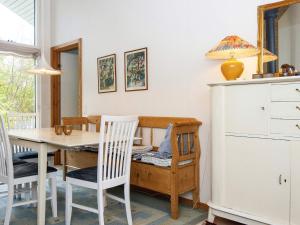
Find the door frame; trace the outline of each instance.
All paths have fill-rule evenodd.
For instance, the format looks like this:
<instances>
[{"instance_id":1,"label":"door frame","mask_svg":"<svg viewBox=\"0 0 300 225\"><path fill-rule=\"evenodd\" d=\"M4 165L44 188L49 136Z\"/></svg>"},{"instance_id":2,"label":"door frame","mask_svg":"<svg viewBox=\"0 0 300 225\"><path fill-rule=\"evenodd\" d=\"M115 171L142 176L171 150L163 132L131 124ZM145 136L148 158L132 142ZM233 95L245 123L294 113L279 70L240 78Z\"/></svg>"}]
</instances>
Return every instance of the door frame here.
<instances>
[{"instance_id":1,"label":"door frame","mask_svg":"<svg viewBox=\"0 0 300 225\"><path fill-rule=\"evenodd\" d=\"M61 53L72 50L78 49L78 69L79 73L78 84L78 92L79 90L78 99L78 108L79 116L82 116L82 38L80 38L75 40L51 47L51 66L55 69L61 70ZM51 76L51 82L50 86L51 90L51 127L58 124L61 124L61 78L58 74L58 76Z\"/></svg>"}]
</instances>

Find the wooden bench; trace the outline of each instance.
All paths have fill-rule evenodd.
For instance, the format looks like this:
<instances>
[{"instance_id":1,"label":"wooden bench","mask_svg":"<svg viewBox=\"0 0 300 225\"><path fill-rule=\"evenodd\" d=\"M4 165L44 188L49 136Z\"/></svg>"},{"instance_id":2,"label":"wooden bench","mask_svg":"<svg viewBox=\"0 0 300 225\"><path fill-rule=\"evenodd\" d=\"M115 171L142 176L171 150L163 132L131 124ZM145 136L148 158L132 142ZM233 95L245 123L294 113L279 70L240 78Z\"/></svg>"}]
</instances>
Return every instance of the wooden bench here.
<instances>
[{"instance_id":1,"label":"wooden bench","mask_svg":"<svg viewBox=\"0 0 300 225\"><path fill-rule=\"evenodd\" d=\"M137 134L142 138L140 142L135 144L144 144L153 146L153 150L157 151L165 133L165 129L172 123L173 127L171 134L172 158L171 167L161 167L144 163L140 161L132 161L131 170L131 184L135 186L165 194L170 196L171 204L171 217L177 219L179 215L179 195L192 191L194 207L199 201L199 163L200 155L199 130L200 122L193 118L161 117L154 117L140 116ZM73 152L69 151L65 157L65 170L68 167L83 168L97 165L97 154L92 152ZM87 131L89 128L89 123L96 125L100 125L100 116L92 116L81 119L63 118L64 125L75 125L75 122L84 122L80 125L85 125ZM181 165L182 162L188 162L188 163ZM100 130L96 128L98 132ZM160 135L156 134L160 132Z\"/></svg>"},{"instance_id":2,"label":"wooden bench","mask_svg":"<svg viewBox=\"0 0 300 225\"><path fill-rule=\"evenodd\" d=\"M179 195L189 192L193 192L193 197L194 207L199 201L199 169L200 147L198 131L201 124L202 123L192 118L157 117L151 117L141 116L139 119L139 132L141 137L143 138L141 144L145 141L144 129L148 129L151 134L147 136L150 138L150 144L154 147L154 151L159 149L155 142L155 130L160 129L166 129L171 122L174 125L171 133L172 157L171 167L161 167L137 161L132 161L131 172L131 184L140 187L169 195L171 202L171 217L177 219L179 215L178 203L179 199ZM179 163L190 161L189 163L183 165L179 165Z\"/></svg>"}]
</instances>

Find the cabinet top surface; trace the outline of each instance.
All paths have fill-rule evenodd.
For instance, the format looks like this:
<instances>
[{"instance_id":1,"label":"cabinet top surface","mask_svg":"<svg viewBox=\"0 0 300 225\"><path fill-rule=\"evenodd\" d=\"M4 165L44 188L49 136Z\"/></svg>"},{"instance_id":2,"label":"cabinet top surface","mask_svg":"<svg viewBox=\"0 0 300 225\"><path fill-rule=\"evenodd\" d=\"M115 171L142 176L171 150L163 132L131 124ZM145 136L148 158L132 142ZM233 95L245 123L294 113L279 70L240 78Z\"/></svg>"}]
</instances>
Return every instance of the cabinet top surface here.
<instances>
[{"instance_id":1,"label":"cabinet top surface","mask_svg":"<svg viewBox=\"0 0 300 225\"><path fill-rule=\"evenodd\" d=\"M226 86L237 85L256 84L273 83L292 82L299 82L300 80L300 76L295 76L293 77L284 77L268 78L256 79L242 80L226 81L213 83L209 83L208 86L214 87L215 86Z\"/></svg>"}]
</instances>

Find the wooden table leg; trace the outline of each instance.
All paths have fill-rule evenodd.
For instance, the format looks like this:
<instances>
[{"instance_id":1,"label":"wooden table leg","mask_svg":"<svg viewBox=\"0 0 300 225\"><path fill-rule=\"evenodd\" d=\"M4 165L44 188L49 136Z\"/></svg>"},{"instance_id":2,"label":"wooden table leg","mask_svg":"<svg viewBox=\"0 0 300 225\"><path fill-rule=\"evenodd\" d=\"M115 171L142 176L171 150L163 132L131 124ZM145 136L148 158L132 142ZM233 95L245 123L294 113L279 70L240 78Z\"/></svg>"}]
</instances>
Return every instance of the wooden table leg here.
<instances>
[{"instance_id":1,"label":"wooden table leg","mask_svg":"<svg viewBox=\"0 0 300 225\"><path fill-rule=\"evenodd\" d=\"M37 220L37 224L40 225L45 225L46 197L46 186L47 166L47 144L41 142L40 147L40 148L38 152L38 204L37 215L38 213Z\"/></svg>"}]
</instances>

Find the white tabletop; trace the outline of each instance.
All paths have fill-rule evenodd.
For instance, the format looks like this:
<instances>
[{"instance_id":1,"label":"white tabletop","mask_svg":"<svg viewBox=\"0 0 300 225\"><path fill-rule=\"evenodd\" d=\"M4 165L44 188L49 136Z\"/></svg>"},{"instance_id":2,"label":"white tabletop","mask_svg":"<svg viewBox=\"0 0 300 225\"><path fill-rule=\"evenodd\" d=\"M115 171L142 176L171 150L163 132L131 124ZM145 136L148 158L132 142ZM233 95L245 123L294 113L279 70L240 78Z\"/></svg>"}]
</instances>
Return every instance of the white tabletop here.
<instances>
[{"instance_id":1,"label":"white tabletop","mask_svg":"<svg viewBox=\"0 0 300 225\"><path fill-rule=\"evenodd\" d=\"M99 133L95 132L90 132L75 130L73 130L72 134L68 136L63 134L61 135L56 135L53 128L39 128L37 129L14 129L9 131L8 134L10 138L14 138L18 139L27 140L33 142L42 143L46 143L58 146L66 147L69 148L82 146L89 145L95 145L99 144Z\"/></svg>"}]
</instances>

